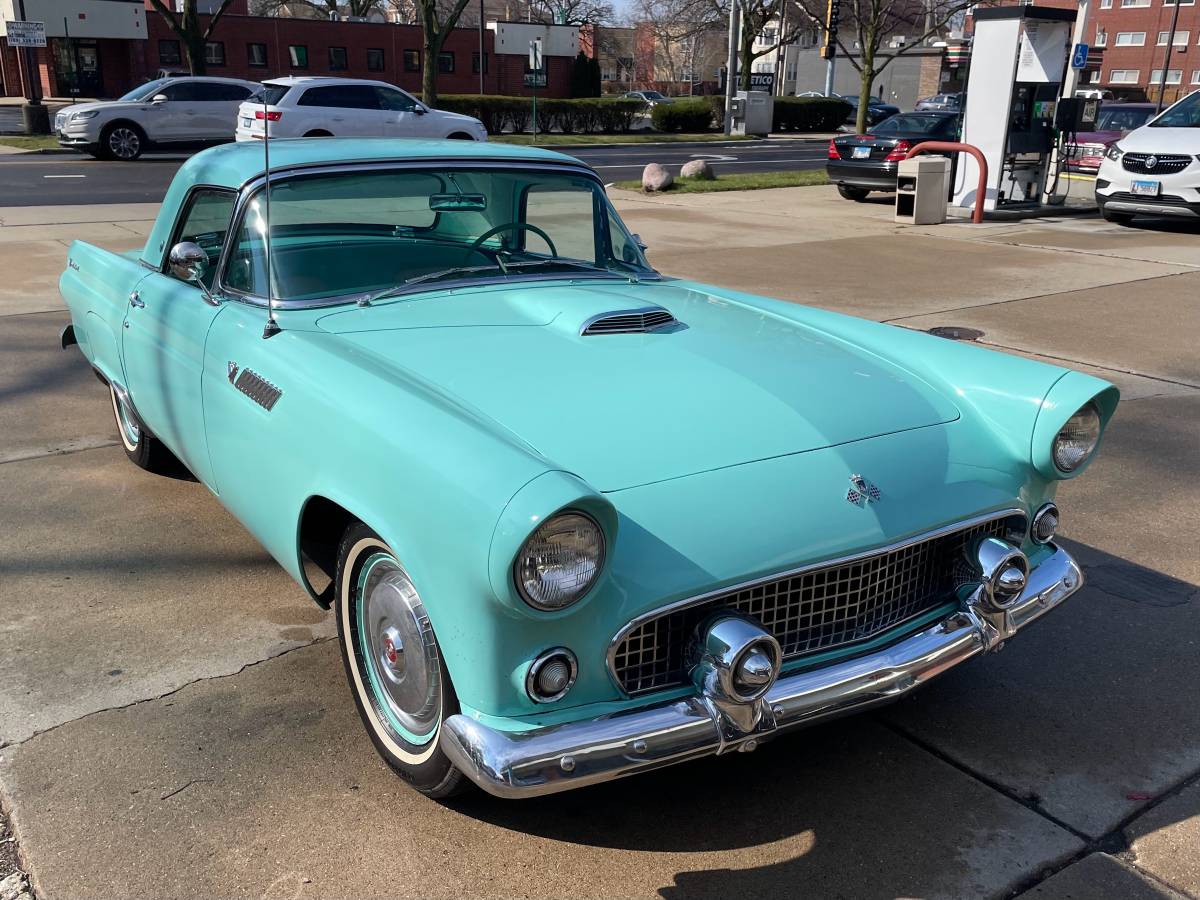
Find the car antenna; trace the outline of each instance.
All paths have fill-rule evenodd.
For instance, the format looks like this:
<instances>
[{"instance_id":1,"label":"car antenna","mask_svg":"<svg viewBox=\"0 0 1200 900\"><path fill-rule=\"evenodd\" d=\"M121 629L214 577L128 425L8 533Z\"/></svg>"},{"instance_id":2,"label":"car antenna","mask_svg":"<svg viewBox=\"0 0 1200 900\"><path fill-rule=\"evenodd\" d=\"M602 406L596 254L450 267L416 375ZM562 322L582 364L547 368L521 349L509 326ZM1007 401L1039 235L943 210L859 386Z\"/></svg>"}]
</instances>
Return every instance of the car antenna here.
<instances>
[{"instance_id":1,"label":"car antenna","mask_svg":"<svg viewBox=\"0 0 1200 900\"><path fill-rule=\"evenodd\" d=\"M264 215L265 219L264 240L264 251L267 280L267 319L262 336L264 340L282 331L274 315L273 297L275 293L273 282L273 261L270 245L271 219L270 214L270 166L269 147L270 121L268 109L268 93L265 87L262 93L263 104L264 150Z\"/></svg>"}]
</instances>

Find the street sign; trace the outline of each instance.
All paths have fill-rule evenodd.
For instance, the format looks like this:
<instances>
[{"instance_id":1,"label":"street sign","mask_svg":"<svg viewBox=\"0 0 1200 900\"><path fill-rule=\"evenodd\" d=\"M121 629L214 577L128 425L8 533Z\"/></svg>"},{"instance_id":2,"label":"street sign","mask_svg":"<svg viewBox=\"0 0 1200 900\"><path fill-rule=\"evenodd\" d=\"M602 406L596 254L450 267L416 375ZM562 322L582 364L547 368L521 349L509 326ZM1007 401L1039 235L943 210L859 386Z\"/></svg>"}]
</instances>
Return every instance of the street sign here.
<instances>
[{"instance_id":1,"label":"street sign","mask_svg":"<svg viewBox=\"0 0 1200 900\"><path fill-rule=\"evenodd\" d=\"M770 93L774 93L775 77L775 72L752 72L750 80L750 90ZM723 67L718 70L719 84L719 90L723 92L725 89L725 71Z\"/></svg>"},{"instance_id":2,"label":"street sign","mask_svg":"<svg viewBox=\"0 0 1200 900\"><path fill-rule=\"evenodd\" d=\"M7 25L7 42L9 47L18 48L28 47L33 48L47 47L45 22L9 21Z\"/></svg>"},{"instance_id":3,"label":"street sign","mask_svg":"<svg viewBox=\"0 0 1200 900\"><path fill-rule=\"evenodd\" d=\"M1071 67L1075 69L1084 69L1087 63L1089 48L1087 44L1079 43L1074 45L1071 63Z\"/></svg>"},{"instance_id":4,"label":"street sign","mask_svg":"<svg viewBox=\"0 0 1200 900\"><path fill-rule=\"evenodd\" d=\"M543 67L542 46L542 39L539 37L530 41L529 48L529 58L528 67L530 71L535 72L541 71Z\"/></svg>"}]
</instances>

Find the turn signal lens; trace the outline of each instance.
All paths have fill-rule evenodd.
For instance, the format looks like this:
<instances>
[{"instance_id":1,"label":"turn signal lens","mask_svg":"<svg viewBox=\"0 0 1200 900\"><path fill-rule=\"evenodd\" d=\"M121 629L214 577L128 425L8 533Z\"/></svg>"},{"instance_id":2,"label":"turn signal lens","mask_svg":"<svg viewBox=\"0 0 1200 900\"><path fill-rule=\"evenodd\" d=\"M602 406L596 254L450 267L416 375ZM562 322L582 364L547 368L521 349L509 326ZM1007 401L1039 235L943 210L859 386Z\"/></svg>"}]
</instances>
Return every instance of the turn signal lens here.
<instances>
[{"instance_id":1,"label":"turn signal lens","mask_svg":"<svg viewBox=\"0 0 1200 900\"><path fill-rule=\"evenodd\" d=\"M1054 537L1059 523L1059 510L1054 502L1048 502L1041 507L1034 516L1030 532L1031 539L1038 544L1046 544Z\"/></svg>"},{"instance_id":2,"label":"turn signal lens","mask_svg":"<svg viewBox=\"0 0 1200 900\"><path fill-rule=\"evenodd\" d=\"M544 652L532 661L526 677L526 690L531 699L538 703L553 702L563 697L575 682L578 670L577 659L570 650L561 647Z\"/></svg>"},{"instance_id":3,"label":"turn signal lens","mask_svg":"<svg viewBox=\"0 0 1200 900\"><path fill-rule=\"evenodd\" d=\"M892 162L896 162L904 160L911 146L909 142L903 139L898 141L893 149L885 156L885 161Z\"/></svg>"},{"instance_id":4,"label":"turn signal lens","mask_svg":"<svg viewBox=\"0 0 1200 900\"><path fill-rule=\"evenodd\" d=\"M549 611L562 609L581 599L593 585L603 566L605 548L603 531L591 517L579 512L565 512L549 519L536 529L519 551L515 565L515 580L523 599L535 608Z\"/></svg>"},{"instance_id":5,"label":"turn signal lens","mask_svg":"<svg viewBox=\"0 0 1200 900\"><path fill-rule=\"evenodd\" d=\"M1093 404L1089 403L1073 414L1055 437L1052 450L1052 457L1057 468L1064 473L1072 472L1084 463L1094 451L1099 439L1101 428L1101 419L1098 411Z\"/></svg>"},{"instance_id":6,"label":"turn signal lens","mask_svg":"<svg viewBox=\"0 0 1200 900\"><path fill-rule=\"evenodd\" d=\"M271 111L255 110L255 116L256 120L279 121L282 115L281 111Z\"/></svg>"}]
</instances>

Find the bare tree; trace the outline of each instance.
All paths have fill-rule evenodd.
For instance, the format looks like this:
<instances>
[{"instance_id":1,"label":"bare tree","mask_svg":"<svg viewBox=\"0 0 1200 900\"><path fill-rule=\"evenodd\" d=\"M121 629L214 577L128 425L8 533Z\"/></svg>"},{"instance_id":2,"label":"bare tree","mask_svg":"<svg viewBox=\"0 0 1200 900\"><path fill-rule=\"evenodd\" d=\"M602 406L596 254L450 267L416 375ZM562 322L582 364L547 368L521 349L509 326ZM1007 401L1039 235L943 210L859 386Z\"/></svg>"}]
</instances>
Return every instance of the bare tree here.
<instances>
[{"instance_id":1,"label":"bare tree","mask_svg":"<svg viewBox=\"0 0 1200 900\"><path fill-rule=\"evenodd\" d=\"M969 8L979 4L978 0L841 0L840 20L836 43L841 53L860 74L860 85L856 130L862 134L867 128L868 103L877 76L897 57L923 45L927 39L942 32L949 23L962 17ZM807 18L823 29L826 6L824 0L793 0ZM886 40L901 34L906 40L880 57L880 51ZM857 46L851 50L843 36L849 31Z\"/></svg>"},{"instance_id":2,"label":"bare tree","mask_svg":"<svg viewBox=\"0 0 1200 900\"><path fill-rule=\"evenodd\" d=\"M548 24L581 25L589 24L596 25L612 23L617 17L612 3L605 0L530 0L530 9L533 20Z\"/></svg>"},{"instance_id":3,"label":"bare tree","mask_svg":"<svg viewBox=\"0 0 1200 900\"><path fill-rule=\"evenodd\" d=\"M206 73L205 46L232 0L222 0L213 12L206 27L200 22L197 0L183 0L182 10L178 13L172 6L168 6L161 0L151 0L152 7L163 16L171 29L178 37L186 55L191 75L202 75Z\"/></svg>"},{"instance_id":4,"label":"bare tree","mask_svg":"<svg viewBox=\"0 0 1200 900\"><path fill-rule=\"evenodd\" d=\"M470 0L457 0L447 8L447 4L438 0L415 0L423 33L422 88L422 98L427 105L435 106L438 98L437 87L437 76L439 69L439 58L444 41L456 24Z\"/></svg>"},{"instance_id":5,"label":"bare tree","mask_svg":"<svg viewBox=\"0 0 1200 900\"><path fill-rule=\"evenodd\" d=\"M384 4L379 0L254 0L250 7L253 14L260 15L296 15L302 11L310 13L312 18L324 19L335 13L341 15L357 17L366 17L376 10L381 12Z\"/></svg>"}]
</instances>

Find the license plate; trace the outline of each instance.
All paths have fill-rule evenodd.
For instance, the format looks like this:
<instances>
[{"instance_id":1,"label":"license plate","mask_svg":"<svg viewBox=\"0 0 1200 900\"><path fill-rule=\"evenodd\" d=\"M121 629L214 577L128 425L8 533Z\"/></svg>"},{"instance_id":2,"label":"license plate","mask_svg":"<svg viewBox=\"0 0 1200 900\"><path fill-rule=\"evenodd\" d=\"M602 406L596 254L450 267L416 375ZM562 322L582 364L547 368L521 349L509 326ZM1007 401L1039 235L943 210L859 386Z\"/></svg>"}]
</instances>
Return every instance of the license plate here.
<instances>
[{"instance_id":1,"label":"license plate","mask_svg":"<svg viewBox=\"0 0 1200 900\"><path fill-rule=\"evenodd\" d=\"M252 119L243 117L241 121L242 126L246 128L252 128Z\"/></svg>"},{"instance_id":2,"label":"license plate","mask_svg":"<svg viewBox=\"0 0 1200 900\"><path fill-rule=\"evenodd\" d=\"M871 148L869 147L862 146L853 148L852 159L870 159Z\"/></svg>"},{"instance_id":3,"label":"license plate","mask_svg":"<svg viewBox=\"0 0 1200 900\"><path fill-rule=\"evenodd\" d=\"M1161 183L1156 180L1134 180L1132 184L1131 192L1136 195L1157 197L1160 191Z\"/></svg>"}]
</instances>

